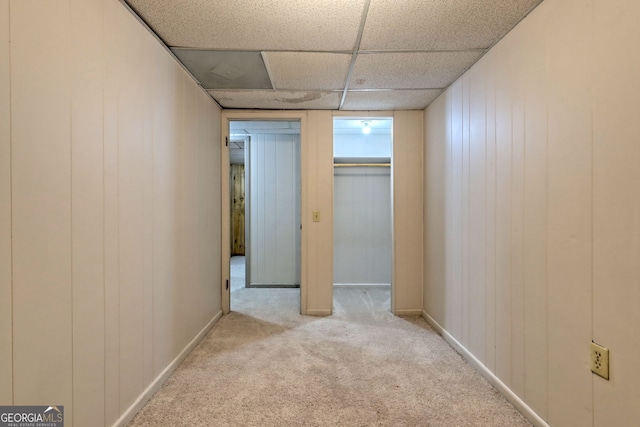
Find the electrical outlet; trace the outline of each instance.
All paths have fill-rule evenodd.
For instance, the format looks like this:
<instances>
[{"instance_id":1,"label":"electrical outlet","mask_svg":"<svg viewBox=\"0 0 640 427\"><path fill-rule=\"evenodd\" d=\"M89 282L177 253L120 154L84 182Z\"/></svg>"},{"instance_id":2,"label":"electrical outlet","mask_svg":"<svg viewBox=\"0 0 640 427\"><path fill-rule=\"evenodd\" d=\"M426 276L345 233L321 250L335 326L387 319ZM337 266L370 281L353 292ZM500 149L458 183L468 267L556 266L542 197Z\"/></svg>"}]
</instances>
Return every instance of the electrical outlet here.
<instances>
[{"instance_id":1,"label":"electrical outlet","mask_svg":"<svg viewBox=\"0 0 640 427\"><path fill-rule=\"evenodd\" d=\"M591 346L591 371L596 374L609 381L609 350L606 348L592 341Z\"/></svg>"}]
</instances>

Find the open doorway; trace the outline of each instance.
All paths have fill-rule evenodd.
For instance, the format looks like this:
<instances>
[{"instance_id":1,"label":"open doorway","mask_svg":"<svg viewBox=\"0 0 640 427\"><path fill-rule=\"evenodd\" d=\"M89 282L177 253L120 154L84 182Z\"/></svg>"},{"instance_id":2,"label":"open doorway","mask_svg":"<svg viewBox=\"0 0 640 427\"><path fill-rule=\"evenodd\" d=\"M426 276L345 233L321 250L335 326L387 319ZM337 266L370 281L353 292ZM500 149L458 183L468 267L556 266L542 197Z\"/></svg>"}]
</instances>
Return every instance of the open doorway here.
<instances>
[{"instance_id":1,"label":"open doorway","mask_svg":"<svg viewBox=\"0 0 640 427\"><path fill-rule=\"evenodd\" d=\"M230 304L233 309L234 293L239 290L251 288L299 288L301 272L300 239L300 120L229 120L230 193L231 215Z\"/></svg>"},{"instance_id":2,"label":"open doorway","mask_svg":"<svg viewBox=\"0 0 640 427\"><path fill-rule=\"evenodd\" d=\"M334 307L334 312L345 310L358 310L362 308L391 311L392 262L392 207L391 164L393 119L381 117L370 118L364 117L355 118L335 117L334 122Z\"/></svg>"}]
</instances>

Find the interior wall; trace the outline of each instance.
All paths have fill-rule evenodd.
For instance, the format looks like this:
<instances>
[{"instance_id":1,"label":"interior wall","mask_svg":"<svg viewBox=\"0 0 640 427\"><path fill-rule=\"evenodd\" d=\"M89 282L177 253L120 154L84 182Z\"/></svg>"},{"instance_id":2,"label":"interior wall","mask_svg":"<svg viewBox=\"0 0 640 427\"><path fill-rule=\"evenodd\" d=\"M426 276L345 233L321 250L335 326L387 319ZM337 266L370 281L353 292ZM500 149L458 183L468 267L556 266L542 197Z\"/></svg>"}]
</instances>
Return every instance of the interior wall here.
<instances>
[{"instance_id":1,"label":"interior wall","mask_svg":"<svg viewBox=\"0 0 640 427\"><path fill-rule=\"evenodd\" d=\"M336 167L334 174L334 283L347 284L391 284L392 239L391 234L391 200L390 167Z\"/></svg>"},{"instance_id":2,"label":"interior wall","mask_svg":"<svg viewBox=\"0 0 640 427\"><path fill-rule=\"evenodd\" d=\"M12 315L11 260L11 156L10 133L10 72L9 15L9 0L0 0L0 379L0 402L12 402L12 396L12 336L11 323Z\"/></svg>"},{"instance_id":3,"label":"interior wall","mask_svg":"<svg viewBox=\"0 0 640 427\"><path fill-rule=\"evenodd\" d=\"M366 135L361 132L345 134L334 133L334 157L339 158L371 158L382 157L391 158L392 138L391 132L384 134L373 133Z\"/></svg>"},{"instance_id":4,"label":"interior wall","mask_svg":"<svg viewBox=\"0 0 640 427\"><path fill-rule=\"evenodd\" d=\"M0 189L0 233L0 353L0 405L64 404L66 425L109 425L126 422L149 390L153 390L220 313L220 110L146 30L119 2L112 0L0 1L0 41Z\"/></svg>"},{"instance_id":5,"label":"interior wall","mask_svg":"<svg viewBox=\"0 0 640 427\"><path fill-rule=\"evenodd\" d=\"M393 193L392 204L393 246L392 272L393 276L392 299L392 312L397 315L419 315L423 309L423 227L424 213L423 166L424 137L423 122L423 111L395 111L393 115L392 182Z\"/></svg>"},{"instance_id":6,"label":"interior wall","mask_svg":"<svg viewBox=\"0 0 640 427\"><path fill-rule=\"evenodd\" d=\"M394 133L393 161L403 166L392 169L392 183L394 190L393 209L394 239L393 278L392 309L397 314L418 314L422 312L423 235L422 231L424 191L422 178L423 172L423 111L370 112L296 111L244 111L226 110L222 112L223 126L222 137L228 136L228 120L284 120L299 119L301 123L301 216L302 220L301 247L301 314L326 316L331 314L333 302L333 117L338 116L394 117ZM228 279L229 246L228 218L223 217L222 231L223 235L223 281ZM222 155L223 212L228 210L228 178L229 172L228 149ZM224 291L223 310L228 310L229 292ZM312 222L313 210L319 210L320 222Z\"/></svg>"},{"instance_id":7,"label":"interior wall","mask_svg":"<svg viewBox=\"0 0 640 427\"><path fill-rule=\"evenodd\" d=\"M300 135L288 134L255 134L250 137L249 152L249 177L250 181L249 192L250 201L249 208L249 275L250 285L300 285L300 177L299 159Z\"/></svg>"},{"instance_id":8,"label":"interior wall","mask_svg":"<svg viewBox=\"0 0 640 427\"><path fill-rule=\"evenodd\" d=\"M630 326L640 322L640 217L638 120L640 88L636 82L640 67L640 52L627 48L640 42L640 3L626 0L560 0L544 2L537 8L425 111L425 274L424 305L426 313L551 426L633 426L640 417L640 370L634 360L640 349L640 337L630 332ZM590 370L590 348L591 339L611 349L610 382L593 375Z\"/></svg>"},{"instance_id":9,"label":"interior wall","mask_svg":"<svg viewBox=\"0 0 640 427\"><path fill-rule=\"evenodd\" d=\"M333 155L333 115L331 111L308 111L307 127L302 127L303 138L306 137L301 146L302 161L301 166L303 182L302 205L303 230L307 226L307 233L303 233L302 246L308 255L303 256L303 267L306 262L306 276L302 273L307 285L301 291L301 297L306 303L306 314L326 316L332 314L333 300ZM312 219L314 209L320 212L320 221L314 223Z\"/></svg>"}]
</instances>

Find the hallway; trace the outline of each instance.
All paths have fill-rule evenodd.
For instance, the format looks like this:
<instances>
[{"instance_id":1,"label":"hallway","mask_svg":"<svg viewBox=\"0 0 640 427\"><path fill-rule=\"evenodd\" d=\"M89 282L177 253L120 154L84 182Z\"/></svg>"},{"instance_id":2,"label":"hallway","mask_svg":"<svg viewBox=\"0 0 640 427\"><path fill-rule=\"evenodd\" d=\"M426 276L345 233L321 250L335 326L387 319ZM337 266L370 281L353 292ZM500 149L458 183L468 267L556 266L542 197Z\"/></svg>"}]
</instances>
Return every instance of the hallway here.
<instances>
[{"instance_id":1,"label":"hallway","mask_svg":"<svg viewBox=\"0 0 640 427\"><path fill-rule=\"evenodd\" d=\"M218 322L208 335L134 419L129 426L206 425L243 426L453 426L529 426L528 422L420 318L402 318L393 316L389 311L388 288L381 286L343 286L335 288L333 316L323 318L298 315L299 289L273 289L235 288L233 292L233 311Z\"/></svg>"}]
</instances>

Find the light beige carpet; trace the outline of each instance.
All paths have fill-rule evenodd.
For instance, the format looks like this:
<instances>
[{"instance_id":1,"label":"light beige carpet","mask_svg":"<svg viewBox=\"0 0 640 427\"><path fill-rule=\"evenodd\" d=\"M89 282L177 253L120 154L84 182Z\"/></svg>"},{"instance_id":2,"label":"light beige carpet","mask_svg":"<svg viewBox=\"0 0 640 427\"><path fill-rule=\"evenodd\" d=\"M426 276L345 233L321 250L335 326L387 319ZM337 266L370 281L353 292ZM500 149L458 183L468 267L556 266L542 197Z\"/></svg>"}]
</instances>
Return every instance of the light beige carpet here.
<instances>
[{"instance_id":1,"label":"light beige carpet","mask_svg":"<svg viewBox=\"0 0 640 427\"><path fill-rule=\"evenodd\" d=\"M531 425L420 318L398 318L389 313L389 287L335 287L334 316L323 318L299 316L299 289L238 289L232 293L232 313L222 318L206 337L133 420L131 426L459 426L515 427Z\"/></svg>"}]
</instances>

